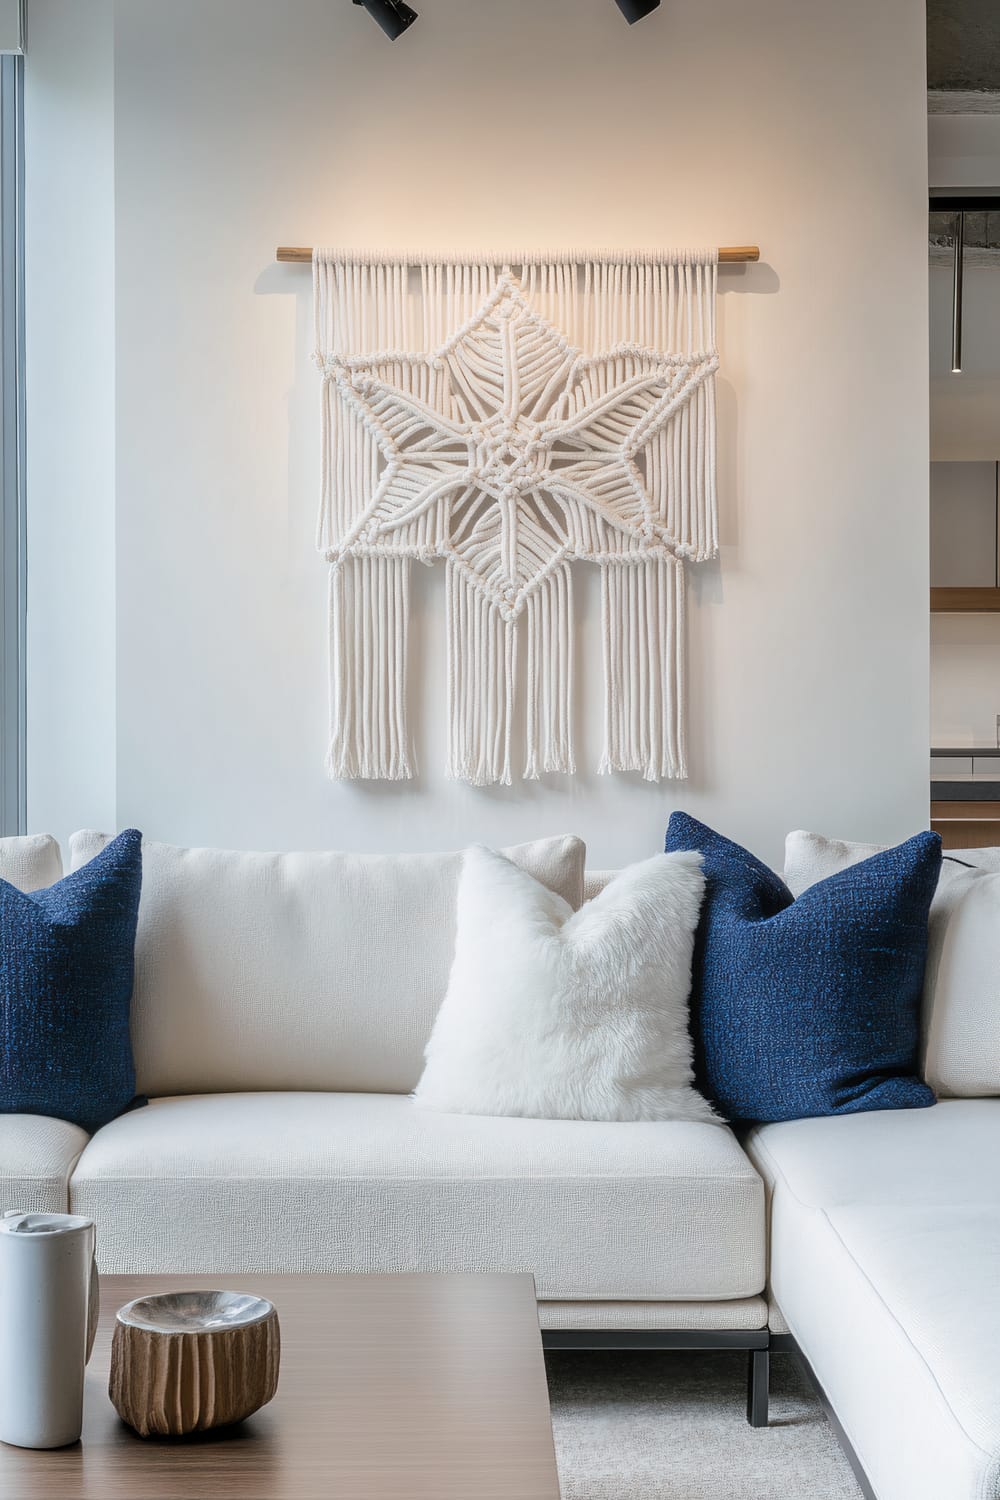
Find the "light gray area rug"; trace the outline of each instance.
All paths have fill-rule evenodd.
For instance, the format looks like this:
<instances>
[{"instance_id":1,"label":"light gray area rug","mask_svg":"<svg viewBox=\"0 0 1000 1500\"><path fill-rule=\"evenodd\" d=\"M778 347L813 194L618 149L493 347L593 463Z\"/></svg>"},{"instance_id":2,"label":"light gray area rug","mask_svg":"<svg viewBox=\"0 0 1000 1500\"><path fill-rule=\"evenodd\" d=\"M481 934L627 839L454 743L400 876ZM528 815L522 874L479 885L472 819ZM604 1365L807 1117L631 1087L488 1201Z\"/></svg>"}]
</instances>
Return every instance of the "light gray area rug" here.
<instances>
[{"instance_id":1,"label":"light gray area rug","mask_svg":"<svg viewBox=\"0 0 1000 1500\"><path fill-rule=\"evenodd\" d=\"M746 1356L741 1353L560 1353L547 1356L555 1437L564 1500L859 1500L860 1490L820 1406L790 1356L772 1356L771 1426L755 1431L745 1422Z\"/></svg>"}]
</instances>

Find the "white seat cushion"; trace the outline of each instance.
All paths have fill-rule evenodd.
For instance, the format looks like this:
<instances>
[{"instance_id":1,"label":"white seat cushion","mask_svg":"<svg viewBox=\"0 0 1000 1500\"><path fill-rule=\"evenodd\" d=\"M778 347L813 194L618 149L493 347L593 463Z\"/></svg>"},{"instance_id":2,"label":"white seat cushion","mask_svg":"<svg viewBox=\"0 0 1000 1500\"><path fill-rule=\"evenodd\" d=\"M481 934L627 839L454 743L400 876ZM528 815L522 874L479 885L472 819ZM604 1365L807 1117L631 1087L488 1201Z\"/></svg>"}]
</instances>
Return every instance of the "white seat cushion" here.
<instances>
[{"instance_id":1,"label":"white seat cushion","mask_svg":"<svg viewBox=\"0 0 1000 1500\"><path fill-rule=\"evenodd\" d=\"M69 1180L72 1169L88 1140L86 1132L79 1127L60 1120L35 1115L0 1114L0 1213L11 1211L52 1213L68 1212Z\"/></svg>"},{"instance_id":2,"label":"white seat cushion","mask_svg":"<svg viewBox=\"0 0 1000 1500\"><path fill-rule=\"evenodd\" d=\"M420 855L373 855L326 852L279 854L183 848L145 840L132 1024L138 1090L150 1096L249 1090L311 1089L410 1092L423 1069L423 1050L445 992L453 953L461 852ZM506 851L512 860L577 908L582 901L585 845L568 836L541 840ZM74 869L94 857L107 841L101 833L78 833L70 840Z\"/></svg>"},{"instance_id":3,"label":"white seat cushion","mask_svg":"<svg viewBox=\"0 0 1000 1500\"><path fill-rule=\"evenodd\" d=\"M102 1128L85 1150L72 1180L72 1211L96 1218L105 1270L119 1272L286 1272L531 1271L542 1299L708 1300L757 1296L764 1285L763 1185L727 1127L692 1123L602 1123L451 1116L416 1109L408 1098L389 1095L251 1094L161 1099Z\"/></svg>"},{"instance_id":4,"label":"white seat cushion","mask_svg":"<svg viewBox=\"0 0 1000 1500\"><path fill-rule=\"evenodd\" d=\"M1000 1170L1000 1101L947 1101L931 1109L790 1122L755 1128L746 1145L772 1188L771 1283L784 1316L829 1397L881 1500L1000 1500Z\"/></svg>"}]
</instances>

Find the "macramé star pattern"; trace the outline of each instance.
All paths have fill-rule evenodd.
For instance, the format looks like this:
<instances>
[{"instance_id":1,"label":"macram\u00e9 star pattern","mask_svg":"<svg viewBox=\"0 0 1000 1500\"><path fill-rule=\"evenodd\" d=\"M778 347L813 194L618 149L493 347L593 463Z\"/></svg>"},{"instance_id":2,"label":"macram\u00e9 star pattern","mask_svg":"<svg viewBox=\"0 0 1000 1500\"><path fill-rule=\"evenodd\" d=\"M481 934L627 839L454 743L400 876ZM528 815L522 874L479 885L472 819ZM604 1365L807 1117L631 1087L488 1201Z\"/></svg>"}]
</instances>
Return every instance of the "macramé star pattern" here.
<instances>
[{"instance_id":1,"label":"macram\u00e9 star pattern","mask_svg":"<svg viewBox=\"0 0 1000 1500\"><path fill-rule=\"evenodd\" d=\"M650 494L644 456L649 442L719 367L716 354L669 355L634 344L619 344L596 356L586 356L534 310L508 267L478 313L433 354L387 352L357 357L328 355L323 366L346 409L368 428L381 454L381 473L370 501L330 555L331 562L349 553L449 559L508 621L517 618L530 594L564 562L580 558L595 562L690 555L692 550L666 530L658 501Z\"/></svg>"}]
</instances>

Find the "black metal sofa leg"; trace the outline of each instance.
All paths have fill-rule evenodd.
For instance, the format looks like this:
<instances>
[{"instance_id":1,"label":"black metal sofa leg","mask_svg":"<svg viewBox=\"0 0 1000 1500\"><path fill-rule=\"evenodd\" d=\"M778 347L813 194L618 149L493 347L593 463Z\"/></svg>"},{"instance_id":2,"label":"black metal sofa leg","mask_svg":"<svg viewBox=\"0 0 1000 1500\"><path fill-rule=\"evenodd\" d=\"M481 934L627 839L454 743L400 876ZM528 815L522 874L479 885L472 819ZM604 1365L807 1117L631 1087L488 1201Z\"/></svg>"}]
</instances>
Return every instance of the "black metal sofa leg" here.
<instances>
[{"instance_id":1,"label":"black metal sofa leg","mask_svg":"<svg viewBox=\"0 0 1000 1500\"><path fill-rule=\"evenodd\" d=\"M747 1420L755 1429L768 1427L770 1348L779 1346L767 1329L750 1331L726 1330L582 1330L548 1329L542 1332L543 1347L548 1351L609 1351L722 1350L747 1349L749 1354L748 1377ZM780 1347L792 1347L790 1341Z\"/></svg>"},{"instance_id":2,"label":"black metal sofa leg","mask_svg":"<svg viewBox=\"0 0 1000 1500\"><path fill-rule=\"evenodd\" d=\"M747 1420L753 1428L763 1428L768 1426L769 1416L769 1395L770 1351L765 1349L750 1349L748 1363Z\"/></svg>"}]
</instances>

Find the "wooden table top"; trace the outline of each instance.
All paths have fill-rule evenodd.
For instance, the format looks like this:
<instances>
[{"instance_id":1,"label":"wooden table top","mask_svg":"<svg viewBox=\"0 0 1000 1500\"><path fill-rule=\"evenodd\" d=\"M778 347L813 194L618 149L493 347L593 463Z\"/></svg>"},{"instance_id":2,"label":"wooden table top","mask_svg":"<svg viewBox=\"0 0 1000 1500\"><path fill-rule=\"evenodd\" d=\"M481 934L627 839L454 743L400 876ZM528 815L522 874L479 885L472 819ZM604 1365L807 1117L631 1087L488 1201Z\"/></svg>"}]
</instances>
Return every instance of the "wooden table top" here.
<instances>
[{"instance_id":1,"label":"wooden table top","mask_svg":"<svg viewBox=\"0 0 1000 1500\"><path fill-rule=\"evenodd\" d=\"M83 1439L71 1448L34 1452L0 1444L0 1495L15 1500L411 1500L558 1500L559 1492L533 1281L530 1276L471 1275L327 1276L103 1277L100 1327L88 1372ZM184 1289L248 1290L274 1301L281 1325L282 1357L276 1400L239 1427L191 1440L140 1439L116 1417L107 1395L111 1335L116 1312L124 1303L141 1294Z\"/></svg>"}]
</instances>

